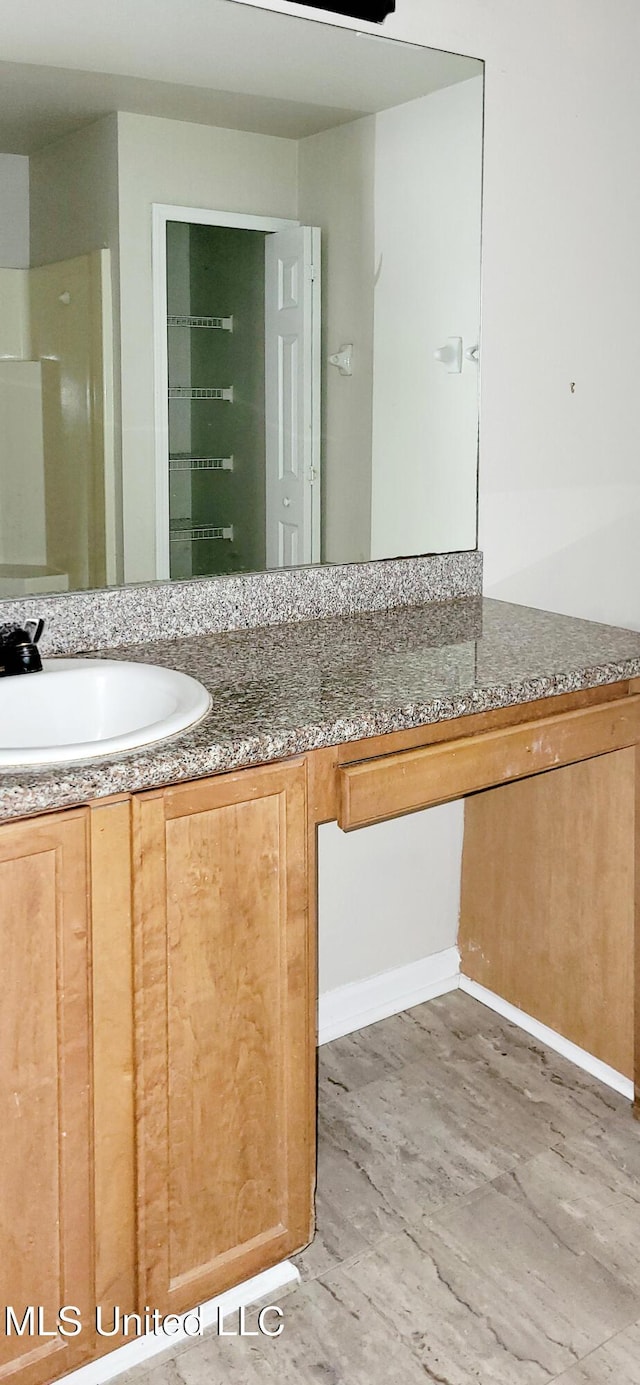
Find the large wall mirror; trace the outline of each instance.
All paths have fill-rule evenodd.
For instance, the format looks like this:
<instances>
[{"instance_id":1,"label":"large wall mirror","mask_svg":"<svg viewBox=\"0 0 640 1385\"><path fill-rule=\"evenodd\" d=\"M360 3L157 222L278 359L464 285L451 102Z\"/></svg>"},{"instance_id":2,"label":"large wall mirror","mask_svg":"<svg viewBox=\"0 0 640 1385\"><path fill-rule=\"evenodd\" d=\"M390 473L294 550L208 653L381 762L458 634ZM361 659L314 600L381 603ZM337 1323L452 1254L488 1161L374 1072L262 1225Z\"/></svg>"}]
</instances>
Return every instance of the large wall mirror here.
<instances>
[{"instance_id":1,"label":"large wall mirror","mask_svg":"<svg viewBox=\"0 0 640 1385\"><path fill-rule=\"evenodd\" d=\"M185 81L183 15L175 8L175 71L154 67L133 19L127 47L94 42L84 68L81 37L74 36L73 66L64 63L64 25L57 43L17 11L0 83L0 597L326 562L357 561L476 547L483 69L480 61L225 0L210 0L207 13L217 38L191 57L192 83Z\"/></svg>"}]
</instances>

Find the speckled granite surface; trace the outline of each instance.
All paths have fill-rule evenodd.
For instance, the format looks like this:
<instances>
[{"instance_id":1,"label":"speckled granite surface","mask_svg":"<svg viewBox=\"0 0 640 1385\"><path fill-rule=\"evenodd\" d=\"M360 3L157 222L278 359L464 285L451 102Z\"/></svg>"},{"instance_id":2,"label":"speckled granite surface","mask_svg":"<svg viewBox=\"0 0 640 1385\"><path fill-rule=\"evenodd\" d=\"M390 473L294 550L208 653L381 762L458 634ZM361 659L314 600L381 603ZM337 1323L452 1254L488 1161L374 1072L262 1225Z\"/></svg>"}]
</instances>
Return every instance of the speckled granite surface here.
<instances>
[{"instance_id":1,"label":"speckled granite surface","mask_svg":"<svg viewBox=\"0 0 640 1385\"><path fill-rule=\"evenodd\" d=\"M466 598L409 608L121 648L112 655L175 667L198 677L213 694L213 709L194 730L139 752L63 767L0 774L0 818L13 817L120 792L133 791L290 756L314 748L431 723L640 676L640 634L499 602Z\"/></svg>"},{"instance_id":2,"label":"speckled granite surface","mask_svg":"<svg viewBox=\"0 0 640 1385\"><path fill-rule=\"evenodd\" d=\"M482 594L482 554L476 551L461 552L354 564L331 565L195 580L151 583L45 597L0 602L0 623L44 617L46 626L41 642L42 653L60 654L119 647L131 642L132 632L139 631L140 640L171 640L189 636L342 615Z\"/></svg>"}]
</instances>

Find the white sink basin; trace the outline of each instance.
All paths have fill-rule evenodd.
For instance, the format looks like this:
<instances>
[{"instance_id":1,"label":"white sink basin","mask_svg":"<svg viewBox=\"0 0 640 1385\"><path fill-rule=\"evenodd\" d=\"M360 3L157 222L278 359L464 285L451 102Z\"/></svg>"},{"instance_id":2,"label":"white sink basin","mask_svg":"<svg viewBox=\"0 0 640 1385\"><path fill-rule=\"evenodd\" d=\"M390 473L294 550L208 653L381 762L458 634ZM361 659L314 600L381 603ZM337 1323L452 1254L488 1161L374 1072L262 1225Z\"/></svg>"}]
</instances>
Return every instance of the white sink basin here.
<instances>
[{"instance_id":1,"label":"white sink basin","mask_svg":"<svg viewBox=\"0 0 640 1385\"><path fill-rule=\"evenodd\" d=\"M170 737L198 722L211 707L211 696L198 681L182 673L156 666L115 660L59 658L43 661L43 672L0 678L0 767L59 763L115 754Z\"/></svg>"}]
</instances>

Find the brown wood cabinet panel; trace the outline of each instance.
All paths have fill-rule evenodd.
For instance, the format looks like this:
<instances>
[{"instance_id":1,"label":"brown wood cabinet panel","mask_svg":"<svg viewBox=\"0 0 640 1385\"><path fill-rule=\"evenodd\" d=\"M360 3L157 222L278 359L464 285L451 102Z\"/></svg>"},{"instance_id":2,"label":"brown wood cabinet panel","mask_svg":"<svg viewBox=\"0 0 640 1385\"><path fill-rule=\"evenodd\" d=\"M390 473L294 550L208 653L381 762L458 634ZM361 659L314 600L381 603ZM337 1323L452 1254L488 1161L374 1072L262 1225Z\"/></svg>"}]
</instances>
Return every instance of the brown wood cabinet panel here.
<instances>
[{"instance_id":1,"label":"brown wood cabinet panel","mask_svg":"<svg viewBox=\"0 0 640 1385\"><path fill-rule=\"evenodd\" d=\"M90 995L87 812L81 810L0 826L0 933L2 949L2 1004L0 1008L0 1166L2 1174L0 1189L0 1296L2 1313L11 1305L19 1321L30 1306L35 1308L34 1334L7 1333L5 1320L0 1330L0 1380L19 1372L23 1385L40 1385L77 1365L93 1351L95 1302L92 1179L92 1124L90 1070L91 1012ZM72 1337L38 1335L38 1326L55 1334L59 1308L74 1304L81 1311L83 1331Z\"/></svg>"},{"instance_id":2,"label":"brown wood cabinet panel","mask_svg":"<svg viewBox=\"0 0 640 1385\"><path fill-rule=\"evenodd\" d=\"M306 892L306 778L304 761L247 771L139 797L134 802L134 894L136 915L140 1300L175 1312L186 1308L273 1264L311 1238L315 1092L310 1079L313 1038L310 947Z\"/></svg>"},{"instance_id":3,"label":"brown wood cabinet panel","mask_svg":"<svg viewBox=\"0 0 640 1385\"><path fill-rule=\"evenodd\" d=\"M640 738L640 697L635 695L608 705L583 708L577 711L550 716L530 725L517 725L343 767L338 771L340 783L338 823L346 831L439 803L451 801L484 788L544 772L551 769L636 744Z\"/></svg>"},{"instance_id":4,"label":"brown wood cabinet panel","mask_svg":"<svg viewBox=\"0 0 640 1385\"><path fill-rule=\"evenodd\" d=\"M633 1075L633 937L634 919L635 749L627 749L476 795L466 801L460 931L461 966L462 972L629 1077Z\"/></svg>"},{"instance_id":5,"label":"brown wood cabinet panel","mask_svg":"<svg viewBox=\"0 0 640 1385\"><path fill-rule=\"evenodd\" d=\"M133 975L131 848L131 806L129 798L120 801L96 802L91 809L93 1045L93 1099L95 1138L94 1171L96 1231L96 1292L105 1328L110 1329L115 1306L123 1312L134 1312L137 1306L136 1258ZM100 1350L107 1351L122 1343L109 1337L99 1339Z\"/></svg>"}]
</instances>

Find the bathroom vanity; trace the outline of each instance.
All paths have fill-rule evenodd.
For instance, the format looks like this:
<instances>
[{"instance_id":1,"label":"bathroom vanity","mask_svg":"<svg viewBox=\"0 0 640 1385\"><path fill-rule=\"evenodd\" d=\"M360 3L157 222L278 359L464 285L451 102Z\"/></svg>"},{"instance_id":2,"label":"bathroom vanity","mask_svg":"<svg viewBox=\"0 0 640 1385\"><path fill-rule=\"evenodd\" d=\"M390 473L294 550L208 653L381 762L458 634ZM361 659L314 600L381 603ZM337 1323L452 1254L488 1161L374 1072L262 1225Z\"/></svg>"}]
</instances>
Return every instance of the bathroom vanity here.
<instances>
[{"instance_id":1,"label":"bathroom vanity","mask_svg":"<svg viewBox=\"0 0 640 1385\"><path fill-rule=\"evenodd\" d=\"M182 1312L303 1248L313 1234L316 1007L316 842L319 823L336 820L345 831L468 795L460 940L463 971L631 1076L637 760L640 737L640 635L470 597L414 607L100 651L105 656L164 664L199 676L214 697L210 716L182 737L106 761L6 774L0 779L0 877L5 1001L2 1010L2 1151L3 1297L21 1319L29 1304L41 1305L47 1332L62 1304L78 1305L84 1330L76 1336L4 1336L0 1376L40 1385L123 1343L95 1332L95 1305L109 1327L115 1310Z\"/></svg>"}]
</instances>

